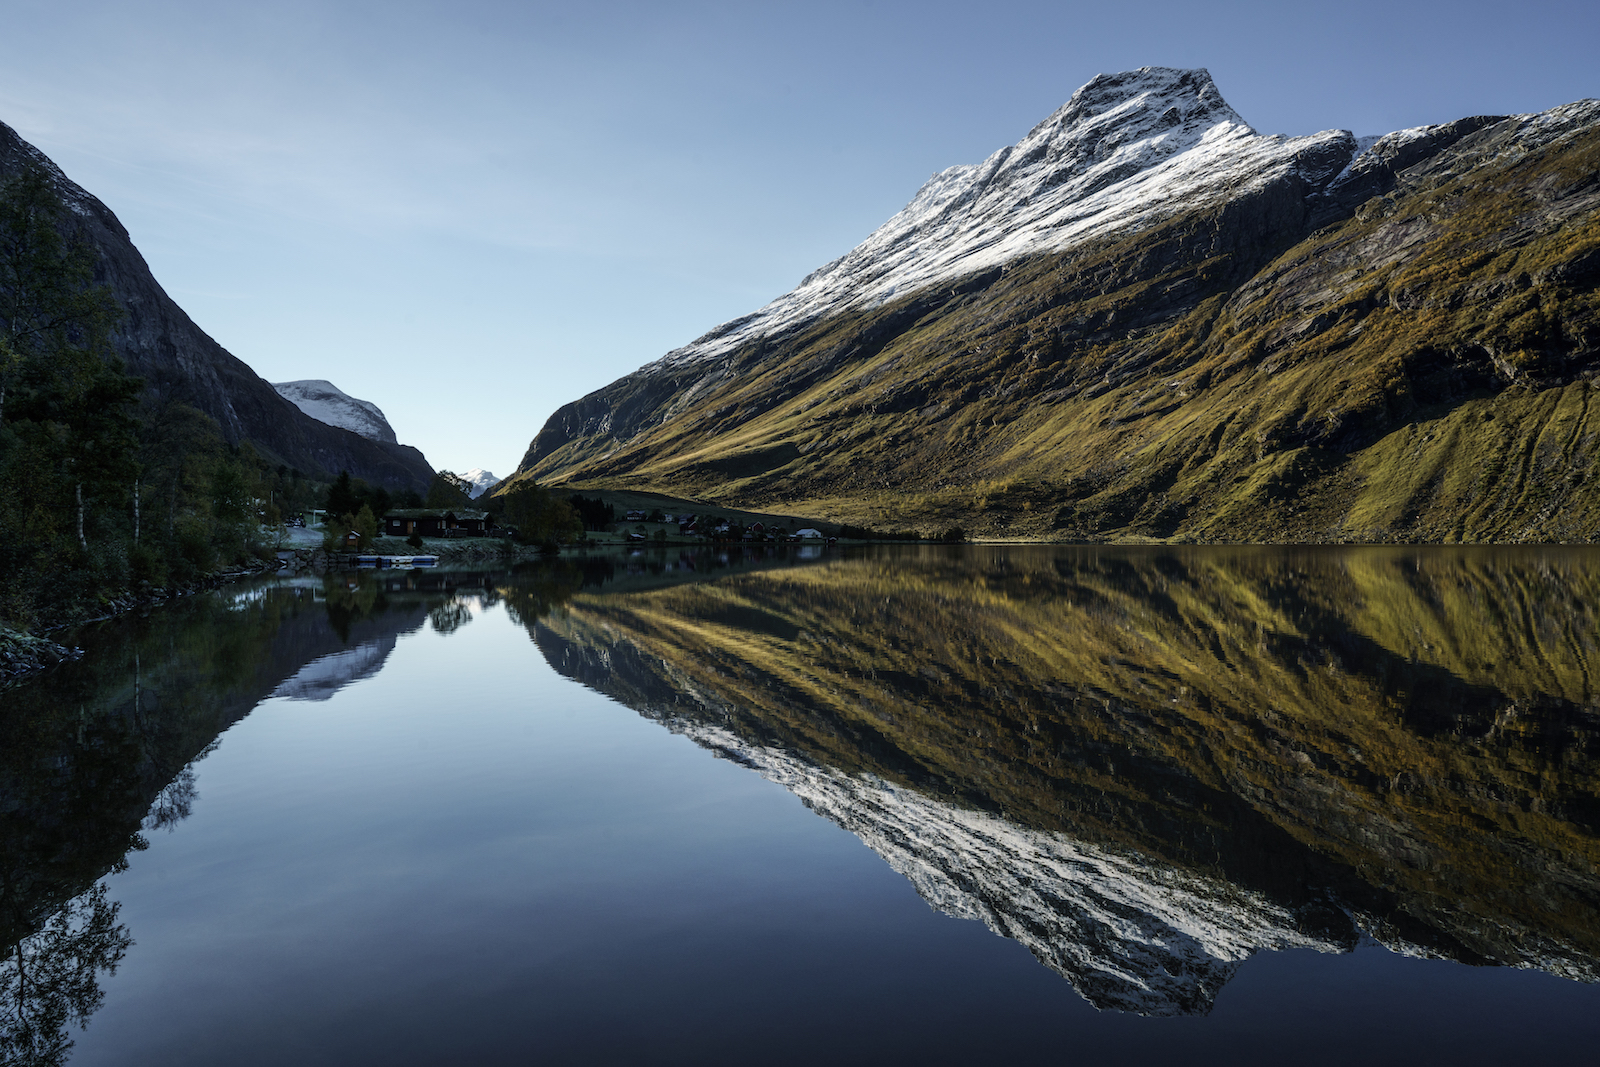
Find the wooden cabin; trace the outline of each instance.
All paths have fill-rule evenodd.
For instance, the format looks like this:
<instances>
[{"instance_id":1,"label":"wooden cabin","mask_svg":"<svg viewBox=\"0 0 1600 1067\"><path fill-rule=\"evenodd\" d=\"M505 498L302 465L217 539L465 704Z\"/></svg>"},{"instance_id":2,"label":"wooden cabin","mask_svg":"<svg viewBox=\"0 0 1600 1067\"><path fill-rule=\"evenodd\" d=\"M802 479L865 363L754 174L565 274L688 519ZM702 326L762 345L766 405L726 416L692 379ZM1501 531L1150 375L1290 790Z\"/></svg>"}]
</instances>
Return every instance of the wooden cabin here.
<instances>
[{"instance_id":1,"label":"wooden cabin","mask_svg":"<svg viewBox=\"0 0 1600 1067\"><path fill-rule=\"evenodd\" d=\"M414 534L424 537L480 537L490 535L494 528L492 516L487 512L464 509L393 509L384 515L381 535L404 538Z\"/></svg>"}]
</instances>

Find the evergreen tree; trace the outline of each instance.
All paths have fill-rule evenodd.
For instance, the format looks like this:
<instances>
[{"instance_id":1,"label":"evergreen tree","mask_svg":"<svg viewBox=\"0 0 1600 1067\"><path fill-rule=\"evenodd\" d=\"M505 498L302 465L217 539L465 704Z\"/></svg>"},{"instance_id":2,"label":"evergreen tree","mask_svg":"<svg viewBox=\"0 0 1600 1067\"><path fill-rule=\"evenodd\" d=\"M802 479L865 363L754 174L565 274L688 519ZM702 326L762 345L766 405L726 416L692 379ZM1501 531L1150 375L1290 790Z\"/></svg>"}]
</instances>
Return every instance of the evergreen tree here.
<instances>
[{"instance_id":1,"label":"evergreen tree","mask_svg":"<svg viewBox=\"0 0 1600 1067\"><path fill-rule=\"evenodd\" d=\"M357 510L358 506L350 475L347 470L341 470L333 485L329 489L324 504L324 509L330 517L352 514Z\"/></svg>"}]
</instances>

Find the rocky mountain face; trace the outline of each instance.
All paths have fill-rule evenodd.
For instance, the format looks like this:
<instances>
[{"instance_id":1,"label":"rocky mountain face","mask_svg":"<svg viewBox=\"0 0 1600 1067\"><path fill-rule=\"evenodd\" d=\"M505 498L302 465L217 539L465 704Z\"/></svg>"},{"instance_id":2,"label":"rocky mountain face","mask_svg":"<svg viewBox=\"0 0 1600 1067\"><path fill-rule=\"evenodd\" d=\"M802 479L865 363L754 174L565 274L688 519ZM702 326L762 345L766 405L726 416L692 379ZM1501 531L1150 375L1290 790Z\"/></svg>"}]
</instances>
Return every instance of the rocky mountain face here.
<instances>
[{"instance_id":1,"label":"rocky mountain face","mask_svg":"<svg viewBox=\"0 0 1600 1067\"><path fill-rule=\"evenodd\" d=\"M1097 1006L1154 1015L1206 1012L1220 988L1254 952L1299 947L1342 953L1369 937L1399 952L1600 980L1600 816L1594 611L1600 575L1587 555L1412 555L1398 549L1300 555L1099 549L993 550L882 561L862 558L612 593L582 589L555 611L518 609L551 666L786 787L879 853L935 907L1017 939Z\"/></svg>"},{"instance_id":2,"label":"rocky mountain face","mask_svg":"<svg viewBox=\"0 0 1600 1067\"><path fill-rule=\"evenodd\" d=\"M303 380L294 382L274 383L273 388L307 415L326 424L346 429L370 440L392 444L397 444L397 437L382 411L372 402L351 397L326 380Z\"/></svg>"},{"instance_id":3,"label":"rocky mountain face","mask_svg":"<svg viewBox=\"0 0 1600 1067\"><path fill-rule=\"evenodd\" d=\"M331 477L342 470L388 488L426 491L434 472L418 449L395 443L392 432L386 440L374 440L307 415L205 333L161 288L124 228L108 207L68 178L41 152L0 122L0 181L33 167L43 171L70 210L74 230L97 250L96 281L108 286L126 313L115 334L115 348L130 371L144 379L151 400L173 399L194 406L216 420L228 442L250 441L265 456L316 476Z\"/></svg>"},{"instance_id":4,"label":"rocky mountain face","mask_svg":"<svg viewBox=\"0 0 1600 1067\"><path fill-rule=\"evenodd\" d=\"M985 534L1097 539L1131 536L1208 540L1575 540L1600 532L1587 399L1600 333L1600 102L1584 101L1534 115L1471 118L1360 141L1344 130L1296 138L1257 135L1222 99L1206 72L1149 68L1094 80L1020 142L980 163L935 174L907 207L856 248L772 303L557 411L533 440L514 479L656 490L751 507L780 507L854 522L963 527Z\"/></svg>"}]
</instances>

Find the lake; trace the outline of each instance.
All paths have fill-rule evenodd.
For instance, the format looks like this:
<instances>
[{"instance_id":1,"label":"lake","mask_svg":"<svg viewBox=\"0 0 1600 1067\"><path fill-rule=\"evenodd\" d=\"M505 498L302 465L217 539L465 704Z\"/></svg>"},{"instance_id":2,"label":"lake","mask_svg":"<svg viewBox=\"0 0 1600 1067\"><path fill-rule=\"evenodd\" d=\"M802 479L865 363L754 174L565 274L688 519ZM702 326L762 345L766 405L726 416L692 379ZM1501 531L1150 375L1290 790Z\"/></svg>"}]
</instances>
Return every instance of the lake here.
<instances>
[{"instance_id":1,"label":"lake","mask_svg":"<svg viewBox=\"0 0 1600 1067\"><path fill-rule=\"evenodd\" d=\"M649 551L480 572L371 572L238 585L78 632L85 658L0 694L0 1035L7 1064L998 1063L1506 1063L1593 1055L1600 1027L1600 551L1583 548L930 547Z\"/></svg>"}]
</instances>

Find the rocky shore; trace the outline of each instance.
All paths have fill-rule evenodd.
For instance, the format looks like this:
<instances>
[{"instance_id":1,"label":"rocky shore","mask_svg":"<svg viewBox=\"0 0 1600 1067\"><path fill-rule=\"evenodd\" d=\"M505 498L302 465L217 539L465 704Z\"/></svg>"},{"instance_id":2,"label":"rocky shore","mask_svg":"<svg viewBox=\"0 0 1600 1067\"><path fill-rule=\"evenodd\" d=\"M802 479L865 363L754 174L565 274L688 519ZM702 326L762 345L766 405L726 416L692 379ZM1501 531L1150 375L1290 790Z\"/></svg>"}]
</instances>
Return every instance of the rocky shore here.
<instances>
[{"instance_id":1,"label":"rocky shore","mask_svg":"<svg viewBox=\"0 0 1600 1067\"><path fill-rule=\"evenodd\" d=\"M278 550L275 559L256 561L235 570L208 574L193 581L160 587L147 583L102 598L77 610L66 609L31 633L0 626L0 687L9 686L19 680L82 655L82 650L41 636L71 627L108 619L130 611L148 608L181 597L219 587L234 581L270 574L319 574L353 567L354 555L301 545ZM441 563L456 564L527 558L539 553L535 546L514 546L507 552L509 543L498 539L443 541L430 539L422 551L437 555ZM368 551L375 554L408 555L420 551L395 538L379 538Z\"/></svg>"},{"instance_id":2,"label":"rocky shore","mask_svg":"<svg viewBox=\"0 0 1600 1067\"><path fill-rule=\"evenodd\" d=\"M104 597L91 605L82 605L78 610L66 609L37 633L23 632L0 626L0 687L7 686L23 678L81 656L82 650L50 639L42 634L110 618L130 611L153 606L180 597L216 588L234 581L273 572L279 568L277 561L257 561L236 570L207 574L193 581L158 587L148 583Z\"/></svg>"},{"instance_id":3,"label":"rocky shore","mask_svg":"<svg viewBox=\"0 0 1600 1067\"><path fill-rule=\"evenodd\" d=\"M81 657L82 650L55 642L43 637L0 627L0 687L4 687L22 676L54 666L62 662Z\"/></svg>"}]
</instances>

